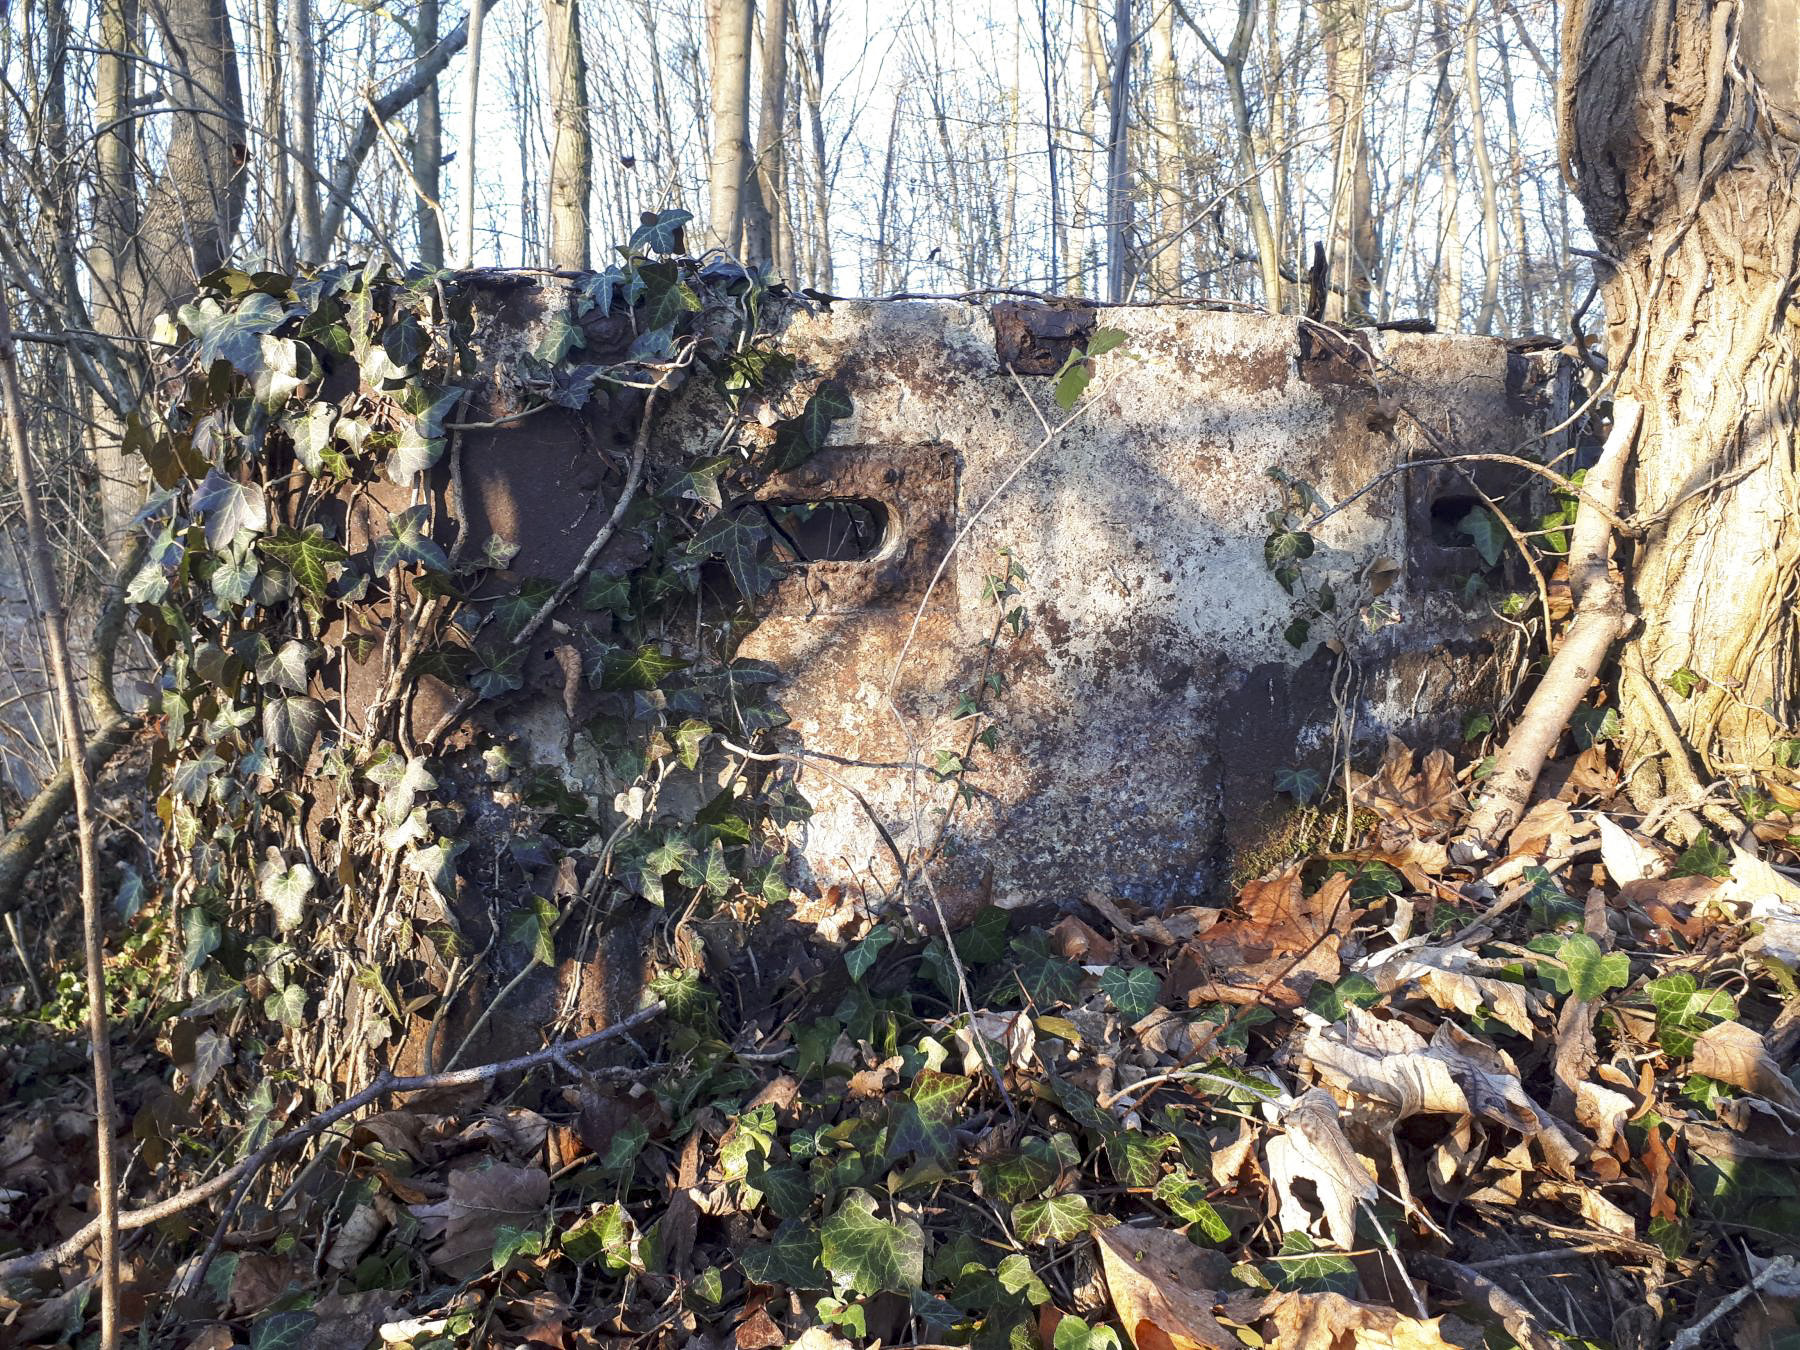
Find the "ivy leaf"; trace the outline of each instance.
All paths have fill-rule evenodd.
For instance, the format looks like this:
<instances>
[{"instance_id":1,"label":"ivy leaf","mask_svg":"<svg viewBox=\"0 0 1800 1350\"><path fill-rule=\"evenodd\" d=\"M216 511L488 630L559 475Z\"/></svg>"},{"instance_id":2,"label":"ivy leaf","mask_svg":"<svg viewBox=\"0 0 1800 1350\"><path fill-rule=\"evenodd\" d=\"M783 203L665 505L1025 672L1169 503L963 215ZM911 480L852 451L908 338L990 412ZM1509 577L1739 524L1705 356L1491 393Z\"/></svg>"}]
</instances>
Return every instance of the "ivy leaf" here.
<instances>
[{"instance_id":1,"label":"ivy leaf","mask_svg":"<svg viewBox=\"0 0 1800 1350\"><path fill-rule=\"evenodd\" d=\"M313 1342L313 1335L318 1323L318 1316L310 1310L284 1310L265 1314L251 1329L249 1342L250 1350L303 1350Z\"/></svg>"},{"instance_id":2,"label":"ivy leaf","mask_svg":"<svg viewBox=\"0 0 1800 1350\"><path fill-rule=\"evenodd\" d=\"M983 1163L978 1169L977 1178L984 1196L1003 1204L1014 1204L1041 1196L1061 1175L1062 1161L1049 1141L1031 1135L1024 1140L1017 1153L1007 1158Z\"/></svg>"},{"instance_id":3,"label":"ivy leaf","mask_svg":"<svg viewBox=\"0 0 1800 1350\"><path fill-rule=\"evenodd\" d=\"M176 315L196 338L201 362L209 368L218 361L228 362L240 376L255 377L262 359L261 336L279 325L286 316L285 307L274 297L259 291L245 295L237 305L227 310L212 298L180 307Z\"/></svg>"},{"instance_id":4,"label":"ivy leaf","mask_svg":"<svg viewBox=\"0 0 1800 1350\"><path fill-rule=\"evenodd\" d=\"M364 776L383 790L378 809L382 822L391 827L397 825L411 814L417 794L435 789L437 781L429 770L426 758L422 756L407 757L397 753L389 753L364 770Z\"/></svg>"},{"instance_id":5,"label":"ivy leaf","mask_svg":"<svg viewBox=\"0 0 1800 1350\"><path fill-rule=\"evenodd\" d=\"M1161 1177L1161 1158L1175 1139L1170 1134L1151 1135L1139 1130L1121 1130L1106 1136L1105 1149L1109 1164L1115 1177L1122 1185L1137 1189L1150 1189Z\"/></svg>"},{"instance_id":6,"label":"ivy leaf","mask_svg":"<svg viewBox=\"0 0 1800 1350\"><path fill-rule=\"evenodd\" d=\"M386 574L403 563L419 566L438 572L449 572L449 562L441 548L425 534L425 524L430 508L422 503L389 516L390 535L375 543L371 562L372 570L378 574Z\"/></svg>"},{"instance_id":7,"label":"ivy leaf","mask_svg":"<svg viewBox=\"0 0 1800 1350\"><path fill-rule=\"evenodd\" d=\"M854 410L850 399L842 384L834 380L825 380L808 399L800 414L798 430L808 445L815 451L824 447L831 433L833 423L851 416Z\"/></svg>"},{"instance_id":8,"label":"ivy leaf","mask_svg":"<svg viewBox=\"0 0 1800 1350\"><path fill-rule=\"evenodd\" d=\"M579 1264L601 1259L610 1273L622 1272L630 1267L633 1233L630 1221L621 1205L612 1203L563 1231L560 1240L560 1248L563 1254Z\"/></svg>"},{"instance_id":9,"label":"ivy leaf","mask_svg":"<svg viewBox=\"0 0 1800 1350\"><path fill-rule=\"evenodd\" d=\"M579 326L574 323L566 312L559 312L550 316L543 335L534 352L537 359L550 365L562 362L570 351L586 345L585 335Z\"/></svg>"},{"instance_id":10,"label":"ivy leaf","mask_svg":"<svg viewBox=\"0 0 1800 1350\"><path fill-rule=\"evenodd\" d=\"M664 255L678 251L684 226L693 220L692 213L684 210L667 210L656 213L653 219L643 222L630 236L628 251L644 250Z\"/></svg>"},{"instance_id":11,"label":"ivy leaf","mask_svg":"<svg viewBox=\"0 0 1800 1350\"><path fill-rule=\"evenodd\" d=\"M444 447L443 439L425 436L415 424L401 428L386 461L385 470L388 481L403 487L411 483L416 475L432 468L441 457Z\"/></svg>"},{"instance_id":12,"label":"ivy leaf","mask_svg":"<svg viewBox=\"0 0 1800 1350\"><path fill-rule=\"evenodd\" d=\"M230 608L241 604L250 596L257 578L259 568L254 554L248 547L234 548L216 561L209 580L209 586L215 598L221 605Z\"/></svg>"},{"instance_id":13,"label":"ivy leaf","mask_svg":"<svg viewBox=\"0 0 1800 1350\"><path fill-rule=\"evenodd\" d=\"M326 595L330 580L330 569L346 561L349 555L339 544L327 538L321 526L311 524L303 533L283 528L273 537L257 541L261 551L286 567L301 591L316 598L322 598Z\"/></svg>"},{"instance_id":14,"label":"ivy leaf","mask_svg":"<svg viewBox=\"0 0 1800 1350\"><path fill-rule=\"evenodd\" d=\"M180 921L184 951L183 968L187 973L197 970L220 945L222 938L222 927L201 907L188 907L181 910Z\"/></svg>"},{"instance_id":15,"label":"ivy leaf","mask_svg":"<svg viewBox=\"0 0 1800 1350\"><path fill-rule=\"evenodd\" d=\"M1676 877L1692 876L1723 877L1730 873L1731 859L1728 851L1709 835L1703 835L1691 844L1676 860L1671 874Z\"/></svg>"},{"instance_id":16,"label":"ivy leaf","mask_svg":"<svg viewBox=\"0 0 1800 1350\"><path fill-rule=\"evenodd\" d=\"M534 578L525 581L517 591L494 602L492 612L494 619L509 642L515 640L555 592L555 584L547 580Z\"/></svg>"},{"instance_id":17,"label":"ivy leaf","mask_svg":"<svg viewBox=\"0 0 1800 1350\"><path fill-rule=\"evenodd\" d=\"M800 1219L809 1212L814 1198L813 1186L809 1176L791 1163L769 1168L765 1159L751 1161L747 1178L748 1184L762 1195L771 1210L781 1219Z\"/></svg>"},{"instance_id":18,"label":"ivy leaf","mask_svg":"<svg viewBox=\"0 0 1800 1350\"><path fill-rule=\"evenodd\" d=\"M1595 745L1616 739L1622 731L1622 724L1616 707L1597 708L1585 706L1577 709L1570 719L1570 728L1578 748L1585 750Z\"/></svg>"},{"instance_id":19,"label":"ivy leaf","mask_svg":"<svg viewBox=\"0 0 1800 1350\"><path fill-rule=\"evenodd\" d=\"M1156 1183L1153 1195L1183 1221L1194 1225L1211 1241L1223 1243L1230 1237L1230 1228L1206 1198L1206 1188L1182 1167L1175 1170Z\"/></svg>"},{"instance_id":20,"label":"ivy leaf","mask_svg":"<svg viewBox=\"0 0 1800 1350\"><path fill-rule=\"evenodd\" d=\"M304 1025L307 1002L305 990L299 984L289 984L280 990L272 992L265 998L263 1008L265 1016L287 1027L296 1028Z\"/></svg>"},{"instance_id":21,"label":"ivy leaf","mask_svg":"<svg viewBox=\"0 0 1800 1350\"><path fill-rule=\"evenodd\" d=\"M1161 994L1161 980L1151 971L1142 967L1128 969L1117 966L1107 966L1099 977L1101 987L1118 1011L1134 1022L1142 1019L1154 1009Z\"/></svg>"},{"instance_id":22,"label":"ivy leaf","mask_svg":"<svg viewBox=\"0 0 1800 1350\"><path fill-rule=\"evenodd\" d=\"M328 470L327 455L332 452L335 441L335 429L339 414L338 409L330 403L313 402L304 415L287 419L282 425L287 430L294 447L296 456L310 475L319 476Z\"/></svg>"},{"instance_id":23,"label":"ivy leaf","mask_svg":"<svg viewBox=\"0 0 1800 1350\"><path fill-rule=\"evenodd\" d=\"M609 651L604 659L600 687L607 691L630 690L653 690L667 676L688 667L689 662L662 654L654 645L645 644L634 651Z\"/></svg>"},{"instance_id":24,"label":"ivy leaf","mask_svg":"<svg viewBox=\"0 0 1800 1350\"><path fill-rule=\"evenodd\" d=\"M890 926L883 924L872 929L868 935L845 950L844 961L853 981L860 981L879 959L880 953L896 939L896 934Z\"/></svg>"},{"instance_id":25,"label":"ivy leaf","mask_svg":"<svg viewBox=\"0 0 1800 1350\"><path fill-rule=\"evenodd\" d=\"M212 778L225 767L222 758L209 754L195 759L183 761L176 766L171 781L171 788L177 798L190 804L197 805L204 799Z\"/></svg>"},{"instance_id":26,"label":"ivy leaf","mask_svg":"<svg viewBox=\"0 0 1800 1350\"><path fill-rule=\"evenodd\" d=\"M1302 804L1310 803L1319 795L1323 787L1322 775L1314 768L1300 767L1279 769L1275 772L1273 783L1276 791L1286 793Z\"/></svg>"},{"instance_id":27,"label":"ivy leaf","mask_svg":"<svg viewBox=\"0 0 1800 1350\"><path fill-rule=\"evenodd\" d=\"M673 328L686 313L698 313L702 307L699 298L691 288L679 280L672 268L666 281L660 271L646 270L646 301L641 320L640 332L646 333Z\"/></svg>"},{"instance_id":28,"label":"ivy leaf","mask_svg":"<svg viewBox=\"0 0 1800 1350\"><path fill-rule=\"evenodd\" d=\"M260 485L239 482L229 478L214 467L193 495L191 506L195 512L205 514L205 537L209 548L223 552L243 534L260 534L267 528L269 516L266 497Z\"/></svg>"},{"instance_id":29,"label":"ivy leaf","mask_svg":"<svg viewBox=\"0 0 1800 1350\"><path fill-rule=\"evenodd\" d=\"M1091 1225L1092 1218L1086 1198L1078 1194L1066 1194L1014 1205L1012 1217L1020 1241L1032 1245L1067 1242L1087 1232Z\"/></svg>"},{"instance_id":30,"label":"ivy leaf","mask_svg":"<svg viewBox=\"0 0 1800 1350\"><path fill-rule=\"evenodd\" d=\"M682 884L695 889L703 888L715 898L721 898L730 892L736 881L726 864L722 842L715 839L705 855L698 855L683 866L680 878Z\"/></svg>"},{"instance_id":31,"label":"ivy leaf","mask_svg":"<svg viewBox=\"0 0 1800 1350\"><path fill-rule=\"evenodd\" d=\"M1720 1022L1737 1018L1736 1002L1726 990L1701 987L1693 975L1683 973L1649 981L1644 988L1656 1011L1657 1041L1664 1052L1675 1057L1691 1056L1696 1036Z\"/></svg>"},{"instance_id":32,"label":"ivy leaf","mask_svg":"<svg viewBox=\"0 0 1800 1350\"><path fill-rule=\"evenodd\" d=\"M1507 535L1492 511L1484 506L1477 506L1458 522L1457 528L1464 534L1470 537L1483 561L1490 568L1498 564L1504 551Z\"/></svg>"},{"instance_id":33,"label":"ivy leaf","mask_svg":"<svg viewBox=\"0 0 1800 1350\"><path fill-rule=\"evenodd\" d=\"M585 610L610 612L625 621L632 618L629 578L619 576L609 576L596 572L590 574L584 584L579 603Z\"/></svg>"},{"instance_id":34,"label":"ivy leaf","mask_svg":"<svg viewBox=\"0 0 1800 1350\"><path fill-rule=\"evenodd\" d=\"M1558 950L1557 958L1564 966L1571 992L1577 998L1586 1002L1595 1002L1611 989L1625 987L1630 981L1630 958L1622 952L1602 953L1596 941L1585 933L1564 939Z\"/></svg>"},{"instance_id":35,"label":"ivy leaf","mask_svg":"<svg viewBox=\"0 0 1800 1350\"><path fill-rule=\"evenodd\" d=\"M1021 1253L1013 1253L1003 1258L995 1270L995 1278L1003 1290L1010 1294L1023 1295L1034 1306L1049 1302L1051 1294L1047 1286L1032 1268L1029 1257Z\"/></svg>"},{"instance_id":36,"label":"ivy leaf","mask_svg":"<svg viewBox=\"0 0 1800 1350\"><path fill-rule=\"evenodd\" d=\"M753 599L765 592L779 574L764 562L764 547L770 532L750 510L728 509L713 516L688 544L689 555L695 559L718 558L723 562L740 592L746 599Z\"/></svg>"},{"instance_id":37,"label":"ivy leaf","mask_svg":"<svg viewBox=\"0 0 1800 1350\"><path fill-rule=\"evenodd\" d=\"M258 895L274 912L278 928L285 933L297 927L304 921L306 903L316 886L316 874L305 862L298 862L288 868L279 850L270 847L258 872Z\"/></svg>"},{"instance_id":38,"label":"ivy leaf","mask_svg":"<svg viewBox=\"0 0 1800 1350\"><path fill-rule=\"evenodd\" d=\"M921 1159L946 1165L954 1156L956 1143L953 1126L959 1115L958 1107L974 1085L968 1077L922 1069L916 1076L905 1099L896 1105L890 1130L887 1157L890 1162L914 1153Z\"/></svg>"},{"instance_id":39,"label":"ivy leaf","mask_svg":"<svg viewBox=\"0 0 1800 1350\"><path fill-rule=\"evenodd\" d=\"M780 1223L768 1244L751 1244L742 1251L740 1263L746 1276L758 1284L805 1290L826 1288L830 1284L824 1268L821 1234L808 1224L791 1219Z\"/></svg>"},{"instance_id":40,"label":"ivy leaf","mask_svg":"<svg viewBox=\"0 0 1800 1350\"><path fill-rule=\"evenodd\" d=\"M1259 1267L1275 1289L1312 1293L1335 1292L1354 1297L1360 1286L1357 1270L1351 1258L1341 1253L1319 1249L1305 1233L1291 1232L1285 1234L1278 1258Z\"/></svg>"},{"instance_id":41,"label":"ivy leaf","mask_svg":"<svg viewBox=\"0 0 1800 1350\"><path fill-rule=\"evenodd\" d=\"M1035 932L1014 939L1011 945L1018 962L1016 973L1025 992L1035 1005L1042 1007L1073 1002L1079 990L1082 971L1075 964L1050 952L1044 934Z\"/></svg>"},{"instance_id":42,"label":"ivy leaf","mask_svg":"<svg viewBox=\"0 0 1800 1350\"><path fill-rule=\"evenodd\" d=\"M260 684L284 688L296 693L305 693L308 684L307 667L314 653L313 645L297 639L288 639L279 649L270 651L256 661L255 676Z\"/></svg>"},{"instance_id":43,"label":"ivy leaf","mask_svg":"<svg viewBox=\"0 0 1800 1350\"><path fill-rule=\"evenodd\" d=\"M305 761L324 723L326 710L318 700L305 696L290 696L268 700L264 707L263 720L264 736L270 748L297 761Z\"/></svg>"},{"instance_id":44,"label":"ivy leaf","mask_svg":"<svg viewBox=\"0 0 1800 1350\"><path fill-rule=\"evenodd\" d=\"M1306 1007L1329 1022L1342 1021L1350 1007L1371 1007L1380 1002L1383 996L1375 984L1366 976L1358 972L1350 972L1334 984L1326 981L1316 981L1307 992Z\"/></svg>"},{"instance_id":45,"label":"ivy leaf","mask_svg":"<svg viewBox=\"0 0 1800 1350\"><path fill-rule=\"evenodd\" d=\"M545 1246L545 1233L535 1226L517 1226L509 1224L499 1224L495 1230L491 1255L491 1268L496 1271L503 1270L518 1256L541 1254Z\"/></svg>"},{"instance_id":46,"label":"ivy leaf","mask_svg":"<svg viewBox=\"0 0 1800 1350\"><path fill-rule=\"evenodd\" d=\"M865 1190L851 1189L838 1209L820 1228L821 1258L826 1269L861 1295L889 1292L905 1294L923 1284L924 1238L919 1224L907 1219L893 1224L877 1217L875 1199Z\"/></svg>"},{"instance_id":47,"label":"ivy leaf","mask_svg":"<svg viewBox=\"0 0 1800 1350\"><path fill-rule=\"evenodd\" d=\"M529 949L535 962L548 967L556 965L555 943L554 936L559 916L554 904L541 897L532 897L528 905L515 912L509 921L507 933L509 939Z\"/></svg>"}]
</instances>

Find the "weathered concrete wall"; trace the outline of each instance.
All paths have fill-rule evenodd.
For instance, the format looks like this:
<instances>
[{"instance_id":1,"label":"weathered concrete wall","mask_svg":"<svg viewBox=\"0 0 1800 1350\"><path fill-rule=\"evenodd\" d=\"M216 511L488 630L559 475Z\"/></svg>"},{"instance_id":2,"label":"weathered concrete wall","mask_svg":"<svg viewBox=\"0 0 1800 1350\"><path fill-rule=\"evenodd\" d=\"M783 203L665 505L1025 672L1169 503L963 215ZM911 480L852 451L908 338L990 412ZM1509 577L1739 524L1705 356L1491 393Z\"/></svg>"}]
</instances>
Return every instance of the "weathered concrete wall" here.
<instances>
[{"instance_id":1,"label":"weathered concrete wall","mask_svg":"<svg viewBox=\"0 0 1800 1350\"><path fill-rule=\"evenodd\" d=\"M793 319L785 341L805 366L844 381L857 411L838 431L840 444L769 495L875 497L899 522L880 555L865 563L818 564L789 580L744 649L781 665L795 748L887 764L966 745L954 715L959 692L979 684L995 613L982 591L1004 548L1023 566L1027 631L994 656L1008 686L994 701L998 747L977 753L976 801L960 809L948 832L957 852L938 871L940 893L952 909L1076 899L1092 887L1155 902L1207 896L1266 816L1276 768L1320 759L1333 719L1329 652L1295 650L1282 636L1297 609L1263 562L1266 514L1281 502L1272 467L1312 483L1330 502L1346 497L1421 448L1403 420L1392 436L1368 381L1339 362L1303 361L1296 321L1177 308L1108 309L1103 320L1129 334L1123 350L1104 358L1084 412L1043 450L1044 421L1059 422L1048 378L1010 375L997 357L993 315L977 305L864 303ZM1482 623L1452 598L1477 558L1432 527L1432 502L1449 493L1454 518L1466 511L1467 486L1418 472L1394 477L1324 524L1310 569L1350 597L1355 573L1380 555L1404 564L1388 599L1404 621L1354 645L1367 677L1353 705L1361 738L1446 731L1485 697L1492 668ZM1506 450L1532 434L1534 409L1520 387L1529 371L1496 340L1393 335L1379 346L1386 381L1460 450ZM953 790L926 775L831 765L808 783L817 811L804 841L815 884L880 891L893 881L894 862L863 807L840 784L854 783L906 853L934 835ZM958 530L966 533L939 586L920 610L929 579ZM890 680L907 727L887 704Z\"/></svg>"},{"instance_id":2,"label":"weathered concrete wall","mask_svg":"<svg viewBox=\"0 0 1800 1350\"><path fill-rule=\"evenodd\" d=\"M780 502L851 498L880 503L889 524L873 557L805 566L781 583L742 650L784 670L782 747L815 757L799 773L816 814L799 832L799 884L814 900L885 894L898 866L872 815L904 856L936 855L931 875L948 910L1070 900L1094 888L1154 902L1210 896L1267 817L1278 767L1328 761L1333 654L1283 640L1297 609L1262 559L1279 468L1338 501L1421 450L1421 437L1370 389L1365 363L1304 353L1297 321L1172 307L1104 310L1128 341L1103 359L1081 415L1045 446L1045 420L1060 421L1048 376L1005 369L1052 369L1062 349L1024 334L1091 327L1093 314L998 312L976 304L855 302L788 316L780 343L800 364L785 416L826 376L842 382L854 407L825 452L761 493ZM1350 598L1356 573L1380 556L1402 564L1388 600L1403 621L1351 644L1364 677L1350 701L1358 737L1452 732L1495 674L1481 610L1464 612L1453 593L1479 562L1445 524L1467 512L1468 488L1431 469L1392 476L1324 524L1308 571ZM471 552L494 530L522 545L514 576L566 576L616 495L618 471L595 447L618 449L636 415L624 406L545 416L464 437L460 462ZM1510 449L1542 423L1542 372L1491 339L1376 335L1383 382L1458 450ZM972 796L945 821L956 787L905 766L966 749L972 724L955 719L959 694L980 685L997 612L982 593L1005 548L1023 568L1024 634L996 648L995 749L977 749ZM489 725L524 739L536 762L568 760L580 697L549 634L529 656L527 690L481 710ZM528 349L541 314L563 302L557 289L509 293L483 306L492 416L506 412L505 333ZM710 395L680 396L657 430L662 454L703 443L720 415ZM442 704L423 693L414 725L430 725ZM962 536L935 589L930 580Z\"/></svg>"}]
</instances>

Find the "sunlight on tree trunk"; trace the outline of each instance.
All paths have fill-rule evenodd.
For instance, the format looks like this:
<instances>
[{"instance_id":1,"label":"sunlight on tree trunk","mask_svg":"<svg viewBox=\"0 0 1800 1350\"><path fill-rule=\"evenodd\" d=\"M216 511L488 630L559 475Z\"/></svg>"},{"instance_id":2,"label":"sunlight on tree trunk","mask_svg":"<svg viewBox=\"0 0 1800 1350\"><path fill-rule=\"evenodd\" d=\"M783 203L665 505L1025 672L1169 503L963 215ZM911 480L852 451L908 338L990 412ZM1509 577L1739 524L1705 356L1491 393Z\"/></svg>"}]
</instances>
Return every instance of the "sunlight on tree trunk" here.
<instances>
[{"instance_id":1,"label":"sunlight on tree trunk","mask_svg":"<svg viewBox=\"0 0 1800 1350\"><path fill-rule=\"evenodd\" d=\"M1605 271L1608 360L1618 373L1618 394L1644 408L1632 486L1646 534L1637 546L1632 582L1643 625L1632 637L1624 662L1648 676L1627 682L1622 705L1633 796L1641 805L1663 794L1768 762L1773 741L1794 725L1800 688L1796 624L1800 559L1800 480L1796 473L1800 331L1795 312L1800 250L1800 110L1793 59L1800 5L1780 0L1752 9L1700 0L1632 6L1573 0L1565 14L1567 40L1561 88L1563 149L1599 249L1617 261Z\"/></svg>"}]
</instances>

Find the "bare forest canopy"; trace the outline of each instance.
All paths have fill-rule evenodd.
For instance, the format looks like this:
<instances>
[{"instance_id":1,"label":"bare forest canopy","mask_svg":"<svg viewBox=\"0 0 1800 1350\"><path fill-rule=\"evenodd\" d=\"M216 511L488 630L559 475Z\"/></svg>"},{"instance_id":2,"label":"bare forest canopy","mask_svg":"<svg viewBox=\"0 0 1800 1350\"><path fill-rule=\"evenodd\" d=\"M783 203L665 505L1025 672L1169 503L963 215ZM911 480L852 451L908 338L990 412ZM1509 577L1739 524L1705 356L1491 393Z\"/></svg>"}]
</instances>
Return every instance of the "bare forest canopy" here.
<instances>
[{"instance_id":1,"label":"bare forest canopy","mask_svg":"<svg viewBox=\"0 0 1800 1350\"><path fill-rule=\"evenodd\" d=\"M1374 0L838 9L824 0L390 6L333 0L13 0L0 38L0 401L7 776L0 860L0 1345L463 1346L1189 1350L1712 1350L1800 1345L1800 454L1800 108L1794 0L1378 3ZM1058 453L1113 444L1107 472L1203 471L1211 434L1242 464L1295 409L1316 413L1323 447L1154 499L1229 541L1231 566L1166 598L1217 621L1254 596L1259 686L1149 634L1135 576L1006 543ZM1187 829L1179 803L1131 801L1139 761L1197 755L1181 720L1118 699L1101 746L1026 697L1074 651L1079 696L1187 697L1266 736L1302 689L1331 714L1223 767L1218 787L1280 808L1237 875L1151 896L1116 814ZM1430 609L1494 682L1432 694L1461 718L1434 747L1358 741L1401 658L1421 536L1458 570ZM828 750L782 700L849 647L770 631L778 596L850 625L884 585L916 604L883 672L852 673L877 758ZM1019 784L1079 839L1018 903L987 849ZM964 396L965 429L883 462L850 436L945 388ZM1184 309L1210 307L1218 346L1242 356L1231 401L1193 397ZM810 867L825 783L879 864L850 881ZM1141 445L1119 391L1137 388L1204 428ZM1016 745L1055 744L1040 775L1094 754L1081 783L1005 781ZM882 326L920 293L940 337L923 360ZM801 488L852 482L822 523ZM956 686L900 678L921 647Z\"/></svg>"}]
</instances>

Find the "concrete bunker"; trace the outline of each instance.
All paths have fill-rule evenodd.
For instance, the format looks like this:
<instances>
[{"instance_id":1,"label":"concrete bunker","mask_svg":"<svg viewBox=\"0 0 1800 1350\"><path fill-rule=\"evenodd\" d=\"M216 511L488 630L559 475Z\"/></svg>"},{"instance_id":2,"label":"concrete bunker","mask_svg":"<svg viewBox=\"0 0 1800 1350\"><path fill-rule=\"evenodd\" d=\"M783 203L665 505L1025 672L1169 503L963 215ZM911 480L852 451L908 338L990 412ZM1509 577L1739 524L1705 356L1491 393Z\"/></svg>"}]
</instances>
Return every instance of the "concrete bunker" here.
<instances>
[{"instance_id":1,"label":"concrete bunker","mask_svg":"<svg viewBox=\"0 0 1800 1350\"><path fill-rule=\"evenodd\" d=\"M1552 356L1521 357L1500 340L1373 332L1329 353L1302 320L1176 306L1109 308L922 302L836 302L824 309L793 305L780 321L780 347L795 361L792 400L831 378L853 406L825 449L736 509L763 512L792 568L767 599L738 650L780 671L778 699L789 720L770 735L772 750L798 757L797 782L814 811L796 830L794 884L819 912L891 893L904 860L930 852L934 886L954 921L982 905L1066 904L1096 889L1155 904L1211 898L1274 813L1272 774L1283 765L1324 762L1338 718L1366 745L1390 734L1444 737L1493 695L1496 621L1458 596L1480 559L1448 519L1473 496L1470 481L1441 467L1392 472L1418 456L1513 449L1561 418L1567 385ZM508 580L566 576L616 496L634 394L465 433L454 465L439 465L433 490L472 550L496 533L519 545ZM1387 600L1400 620L1357 640L1360 680L1347 709L1332 701L1334 655L1313 636L1298 649L1287 639L1296 604L1271 575L1262 550L1281 491L1271 471L1312 484L1326 501L1355 498L1320 527L1310 569L1347 592L1374 562L1398 568ZM592 616L569 603L525 657L519 689L477 706L475 719L604 801L603 770L578 754L570 731L589 711L568 672ZM530 349L547 315L565 306L563 282L513 278L476 291L477 345L489 374L482 417L498 421L530 402L508 375L508 353ZM1048 379L1098 320L1127 334L1066 426ZM962 749L960 698L989 677L996 734L961 796L934 771L936 752ZM693 390L680 392L657 425L651 452L670 454L716 433L714 400ZM1000 652L988 650L996 615L984 591L1003 557L1022 570L1023 631ZM353 550L395 505L378 491L350 511ZM431 726L452 693L420 691L413 725ZM1432 421L1429 437L1393 410L1385 388Z\"/></svg>"}]
</instances>

